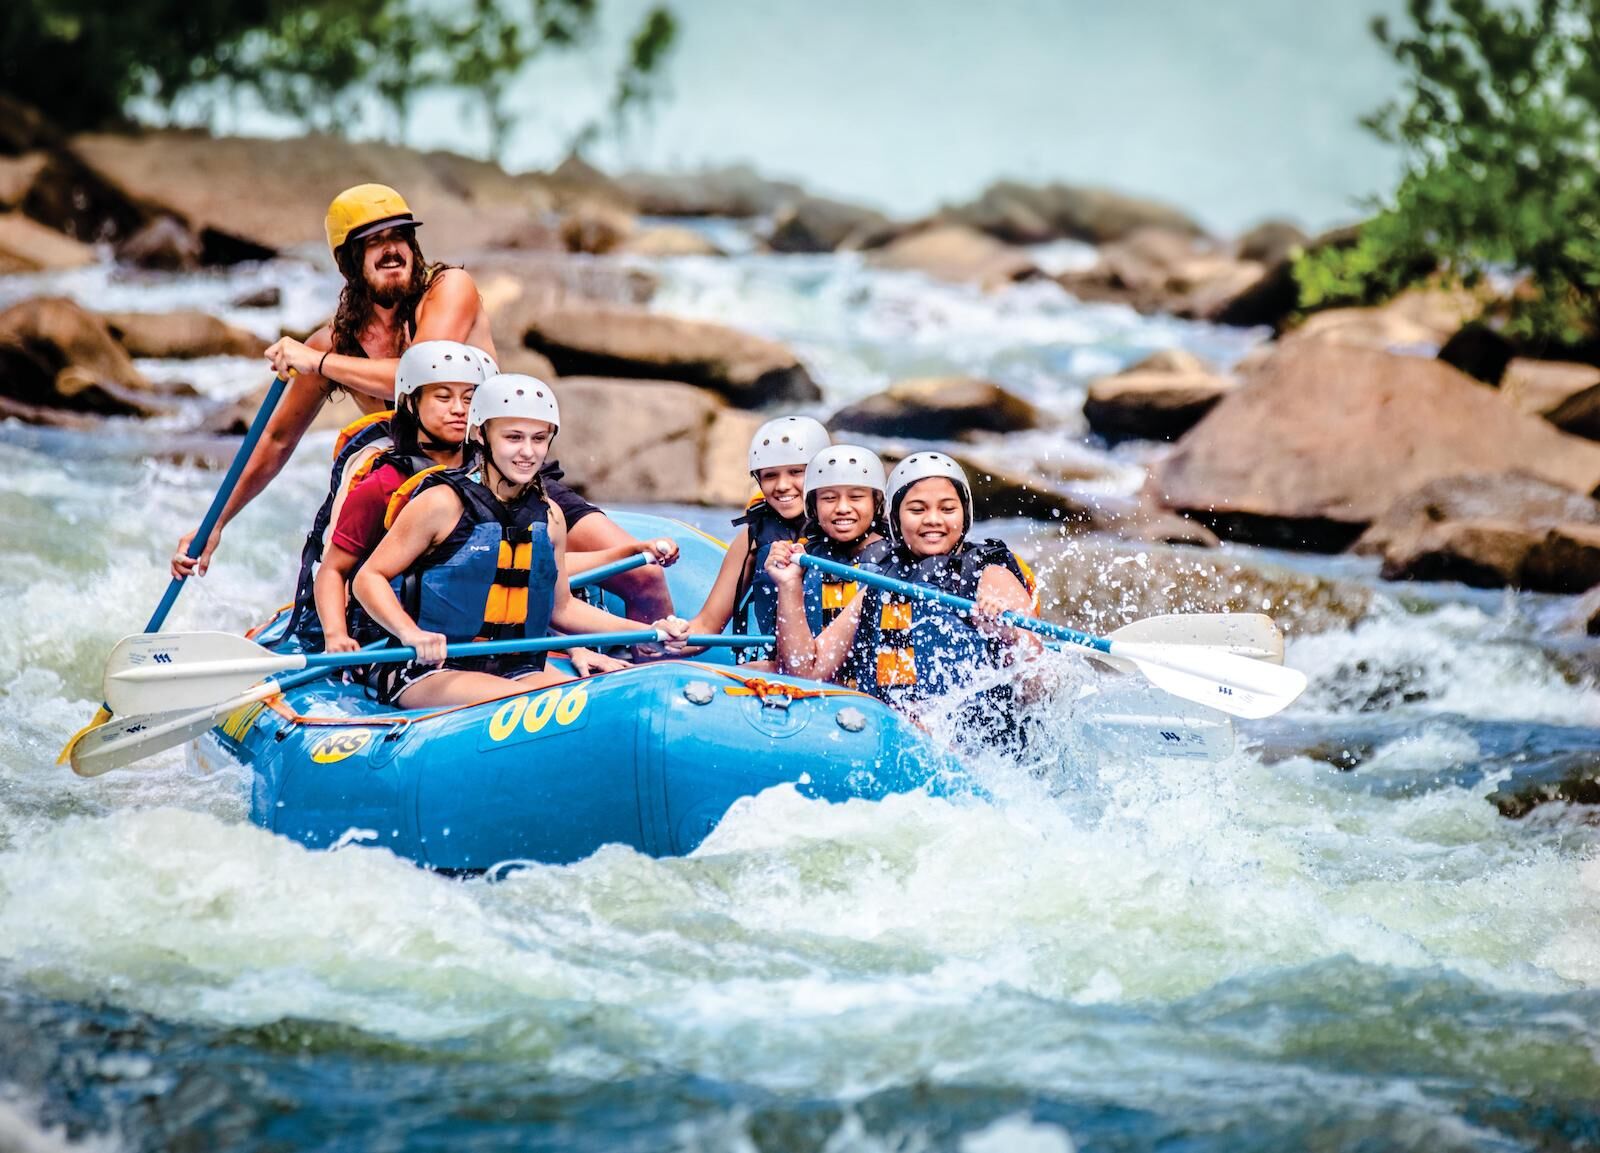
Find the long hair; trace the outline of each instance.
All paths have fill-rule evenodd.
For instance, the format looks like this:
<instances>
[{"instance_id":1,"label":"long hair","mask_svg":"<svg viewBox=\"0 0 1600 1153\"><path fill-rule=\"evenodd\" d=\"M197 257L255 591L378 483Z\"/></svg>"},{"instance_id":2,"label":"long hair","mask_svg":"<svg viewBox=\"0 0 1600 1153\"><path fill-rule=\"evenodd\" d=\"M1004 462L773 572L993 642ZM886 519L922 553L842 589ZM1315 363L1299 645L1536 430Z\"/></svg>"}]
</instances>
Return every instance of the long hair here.
<instances>
[{"instance_id":1,"label":"long hair","mask_svg":"<svg viewBox=\"0 0 1600 1153\"><path fill-rule=\"evenodd\" d=\"M332 323L333 351L344 355L366 356L360 342L360 335L373 319L375 305L363 272L364 246L358 242L347 242L337 251L336 262L344 280L338 307ZM416 310L429 285L438 273L452 266L441 263L427 264L413 231L409 231L406 238L412 255L411 278L397 307L396 317L403 339L408 343L414 328Z\"/></svg>"}]
</instances>

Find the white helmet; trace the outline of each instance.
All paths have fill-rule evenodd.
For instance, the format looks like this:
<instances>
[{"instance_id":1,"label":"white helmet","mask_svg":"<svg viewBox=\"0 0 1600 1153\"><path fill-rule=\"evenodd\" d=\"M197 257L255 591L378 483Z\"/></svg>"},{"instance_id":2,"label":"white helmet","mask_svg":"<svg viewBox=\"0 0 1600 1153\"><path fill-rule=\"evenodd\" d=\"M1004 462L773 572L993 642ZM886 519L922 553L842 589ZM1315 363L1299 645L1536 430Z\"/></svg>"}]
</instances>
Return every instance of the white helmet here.
<instances>
[{"instance_id":1,"label":"white helmet","mask_svg":"<svg viewBox=\"0 0 1600 1153\"><path fill-rule=\"evenodd\" d=\"M432 340L413 344L400 358L395 377L396 399L407 396L428 385L443 383L468 383L479 386L499 371L489 354L471 345L449 340Z\"/></svg>"},{"instance_id":2,"label":"white helmet","mask_svg":"<svg viewBox=\"0 0 1600 1153\"><path fill-rule=\"evenodd\" d=\"M749 472L756 473L763 469L808 464L819 451L830 444L830 437L825 427L818 421L808 417L787 416L770 420L758 428L751 442L749 450Z\"/></svg>"},{"instance_id":3,"label":"white helmet","mask_svg":"<svg viewBox=\"0 0 1600 1153\"><path fill-rule=\"evenodd\" d=\"M499 373L489 377L473 394L468 417L468 431L481 427L486 421L499 417L512 417L546 421L556 429L560 426L559 407L553 390L550 385L532 376L510 373Z\"/></svg>"},{"instance_id":4,"label":"white helmet","mask_svg":"<svg viewBox=\"0 0 1600 1153\"><path fill-rule=\"evenodd\" d=\"M924 479L942 477L953 481L961 500L963 509L963 535L970 530L974 518L971 488L964 471L956 461L942 453L931 451L918 451L903 459L890 473L887 486L888 515L890 536L895 544L902 544L898 514L901 500L911 486Z\"/></svg>"},{"instance_id":5,"label":"white helmet","mask_svg":"<svg viewBox=\"0 0 1600 1153\"><path fill-rule=\"evenodd\" d=\"M804 482L804 494L808 500L819 489L832 486L849 486L866 487L882 494L886 491L885 472L881 459L873 451L857 445L841 444L826 448L813 457L807 467Z\"/></svg>"}]
</instances>

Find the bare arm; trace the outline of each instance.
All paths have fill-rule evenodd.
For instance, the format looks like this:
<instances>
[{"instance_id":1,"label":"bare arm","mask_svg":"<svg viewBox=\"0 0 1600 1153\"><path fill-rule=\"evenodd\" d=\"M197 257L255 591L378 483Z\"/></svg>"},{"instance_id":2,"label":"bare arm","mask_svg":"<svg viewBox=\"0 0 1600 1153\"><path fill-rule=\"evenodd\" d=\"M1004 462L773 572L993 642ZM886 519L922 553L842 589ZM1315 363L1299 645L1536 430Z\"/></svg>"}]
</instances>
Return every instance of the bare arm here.
<instances>
[{"instance_id":1,"label":"bare arm","mask_svg":"<svg viewBox=\"0 0 1600 1153\"><path fill-rule=\"evenodd\" d=\"M422 631L399 602L390 582L406 570L429 549L445 539L459 520L463 511L459 498L446 485L429 489L408 503L370 557L357 572L352 585L356 597L376 622L406 645L417 648L419 661L438 664L444 659L446 638L441 634Z\"/></svg>"},{"instance_id":2,"label":"bare arm","mask_svg":"<svg viewBox=\"0 0 1600 1153\"><path fill-rule=\"evenodd\" d=\"M179 578L205 574L225 526L277 476L314 420L327 396L323 379L312 373L295 376L291 379L224 508L205 549L197 561L186 555L194 534L190 533L181 538L171 565L172 575Z\"/></svg>"},{"instance_id":3,"label":"bare arm","mask_svg":"<svg viewBox=\"0 0 1600 1153\"><path fill-rule=\"evenodd\" d=\"M556 558L557 574L552 607L551 624L560 631L569 634L609 632L635 632L640 630L638 623L616 616L571 595L568 579L568 558L566 552L566 528L564 514L551 502L548 523ZM592 554L580 554L591 557L598 554ZM621 555L631 555L631 550Z\"/></svg>"},{"instance_id":4,"label":"bare arm","mask_svg":"<svg viewBox=\"0 0 1600 1153\"><path fill-rule=\"evenodd\" d=\"M357 646L348 632L348 607L349 583L360 564L360 558L338 545L329 544L317 572L314 583L315 604L325 640L325 650L329 652L353 651Z\"/></svg>"},{"instance_id":5,"label":"bare arm","mask_svg":"<svg viewBox=\"0 0 1600 1153\"><path fill-rule=\"evenodd\" d=\"M747 528L741 528L729 546L712 587L702 607L691 621L689 632L695 634L718 634L726 627L735 609L735 594L751 546Z\"/></svg>"}]
</instances>

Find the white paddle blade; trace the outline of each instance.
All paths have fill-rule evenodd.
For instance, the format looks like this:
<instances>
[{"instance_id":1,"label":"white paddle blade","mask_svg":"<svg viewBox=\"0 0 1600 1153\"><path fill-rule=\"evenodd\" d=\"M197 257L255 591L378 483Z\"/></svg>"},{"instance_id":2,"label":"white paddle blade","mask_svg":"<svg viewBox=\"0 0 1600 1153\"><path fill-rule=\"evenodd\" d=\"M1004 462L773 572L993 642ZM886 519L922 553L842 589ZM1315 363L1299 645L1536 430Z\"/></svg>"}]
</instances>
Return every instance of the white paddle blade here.
<instances>
[{"instance_id":1,"label":"white paddle blade","mask_svg":"<svg viewBox=\"0 0 1600 1153\"><path fill-rule=\"evenodd\" d=\"M1188 613L1158 615L1133 622L1110 633L1109 639L1116 641L1205 646L1247 657L1282 665L1284 655L1284 636L1270 616L1253 613Z\"/></svg>"},{"instance_id":2,"label":"white paddle blade","mask_svg":"<svg viewBox=\"0 0 1600 1153\"><path fill-rule=\"evenodd\" d=\"M1111 655L1128 659L1156 686L1183 699L1194 701L1236 716L1254 720L1276 714L1295 700L1306 689L1306 677L1300 671L1224 652L1173 645L1113 642Z\"/></svg>"},{"instance_id":3,"label":"white paddle blade","mask_svg":"<svg viewBox=\"0 0 1600 1153\"><path fill-rule=\"evenodd\" d=\"M119 641L108 660L103 685L105 702L119 715L152 714L203 708L243 692L268 676L305 667L303 655L278 655L238 635L219 632L136 634Z\"/></svg>"},{"instance_id":4,"label":"white paddle blade","mask_svg":"<svg viewBox=\"0 0 1600 1153\"><path fill-rule=\"evenodd\" d=\"M256 686L246 693L198 710L179 709L164 713L117 718L86 732L71 750L71 767L80 776L96 776L134 763L202 736L227 714L254 702L275 695L279 690L275 681Z\"/></svg>"}]
</instances>

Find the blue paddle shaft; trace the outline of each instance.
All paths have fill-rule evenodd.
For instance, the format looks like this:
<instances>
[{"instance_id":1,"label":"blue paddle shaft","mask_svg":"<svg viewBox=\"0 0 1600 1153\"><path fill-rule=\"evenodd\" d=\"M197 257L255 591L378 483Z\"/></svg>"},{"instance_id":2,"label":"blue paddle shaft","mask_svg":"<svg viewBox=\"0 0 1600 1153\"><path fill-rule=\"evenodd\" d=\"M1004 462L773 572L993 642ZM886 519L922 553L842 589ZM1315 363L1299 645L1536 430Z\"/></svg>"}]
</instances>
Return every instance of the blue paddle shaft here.
<instances>
[{"instance_id":1,"label":"blue paddle shaft","mask_svg":"<svg viewBox=\"0 0 1600 1153\"><path fill-rule=\"evenodd\" d=\"M501 640L463 643L447 646L447 657L454 658L520 653L536 653L568 648L572 646L595 647L649 643L658 640L655 630L538 638L512 638ZM396 647L376 652L362 651L332 654L326 653L307 656L305 668L316 669L409 661L416 659L416 649L409 647Z\"/></svg>"},{"instance_id":2,"label":"blue paddle shaft","mask_svg":"<svg viewBox=\"0 0 1600 1153\"><path fill-rule=\"evenodd\" d=\"M200 558L214 528L283 393L288 381L282 378L275 378L242 441L231 464L187 550L187 555L193 559ZM174 577L143 631L147 633L159 631L183 587L185 577Z\"/></svg>"},{"instance_id":3,"label":"blue paddle shaft","mask_svg":"<svg viewBox=\"0 0 1600 1153\"><path fill-rule=\"evenodd\" d=\"M595 585L649 563L649 558L644 554L637 554L606 564L600 565L572 575L569 581L569 588L574 591Z\"/></svg>"},{"instance_id":4,"label":"blue paddle shaft","mask_svg":"<svg viewBox=\"0 0 1600 1153\"><path fill-rule=\"evenodd\" d=\"M801 565L913 599L935 602L969 613L976 607L974 602L929 586L921 585L802 553L796 558ZM1109 654L1111 641L1012 611L1005 611L999 618L1003 623Z\"/></svg>"}]
</instances>

